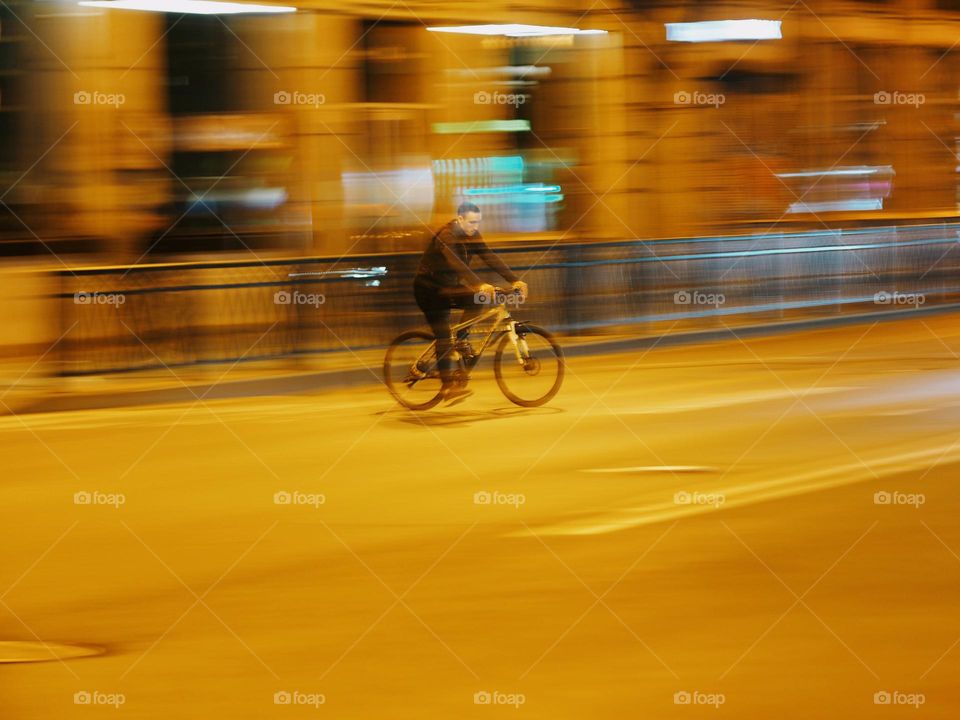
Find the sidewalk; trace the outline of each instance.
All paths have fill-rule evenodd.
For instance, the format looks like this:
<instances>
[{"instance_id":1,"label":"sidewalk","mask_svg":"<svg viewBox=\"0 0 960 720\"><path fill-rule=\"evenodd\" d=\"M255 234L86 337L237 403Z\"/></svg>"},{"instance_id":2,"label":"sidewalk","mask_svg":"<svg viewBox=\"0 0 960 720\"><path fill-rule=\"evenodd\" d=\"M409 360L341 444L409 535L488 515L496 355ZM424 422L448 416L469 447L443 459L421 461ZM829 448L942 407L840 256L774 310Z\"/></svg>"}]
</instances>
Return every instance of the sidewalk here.
<instances>
[{"instance_id":1,"label":"sidewalk","mask_svg":"<svg viewBox=\"0 0 960 720\"><path fill-rule=\"evenodd\" d=\"M291 394L323 390L333 390L380 382L384 348L375 348L264 361L199 365L106 375L62 378L43 376L41 364L31 368L28 362L0 361L0 415L82 410L155 404L184 403L233 398ZM945 305L912 310L798 319L774 323L763 322L731 328L725 326L674 332L658 327L662 334L643 334L643 329L619 328L619 332L589 336L557 336L566 357L573 357L625 352L657 347L724 340L871 322L909 319L919 316L960 311L960 305ZM491 361L485 356L481 366Z\"/></svg>"}]
</instances>

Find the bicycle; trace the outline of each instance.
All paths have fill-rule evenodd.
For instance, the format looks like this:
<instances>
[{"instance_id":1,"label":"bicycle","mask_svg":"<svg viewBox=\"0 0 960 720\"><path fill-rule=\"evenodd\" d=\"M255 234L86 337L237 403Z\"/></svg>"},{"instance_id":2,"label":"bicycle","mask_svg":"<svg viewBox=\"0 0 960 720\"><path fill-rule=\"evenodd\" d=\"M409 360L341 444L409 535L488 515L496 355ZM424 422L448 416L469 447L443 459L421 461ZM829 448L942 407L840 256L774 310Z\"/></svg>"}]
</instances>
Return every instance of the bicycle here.
<instances>
[{"instance_id":1,"label":"bicycle","mask_svg":"<svg viewBox=\"0 0 960 720\"><path fill-rule=\"evenodd\" d=\"M561 348L549 333L536 325L514 319L507 308L509 297L521 297L518 291L506 291L495 287L493 307L468 321L451 326L451 334L456 338L459 331L492 319L493 323L474 356L464 355L470 344L457 341L451 354L457 365L456 374L461 382L465 382L487 348L497 342L493 363L495 378L500 389L511 402L524 407L535 407L545 404L558 393L564 376L564 360ZM384 361L384 380L389 391L399 404L411 410L427 410L441 402L441 380L436 357L436 340L432 333L414 330L402 333L389 344Z\"/></svg>"}]
</instances>

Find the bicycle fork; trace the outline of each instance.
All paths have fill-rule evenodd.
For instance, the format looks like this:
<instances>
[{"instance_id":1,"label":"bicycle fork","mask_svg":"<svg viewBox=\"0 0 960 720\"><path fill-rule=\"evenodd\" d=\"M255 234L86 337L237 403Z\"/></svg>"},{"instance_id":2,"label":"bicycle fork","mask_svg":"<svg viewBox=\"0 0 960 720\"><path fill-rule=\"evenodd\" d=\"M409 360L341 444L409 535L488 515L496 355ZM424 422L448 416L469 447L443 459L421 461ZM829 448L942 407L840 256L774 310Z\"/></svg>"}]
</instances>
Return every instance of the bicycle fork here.
<instances>
[{"instance_id":1,"label":"bicycle fork","mask_svg":"<svg viewBox=\"0 0 960 720\"><path fill-rule=\"evenodd\" d=\"M522 366L525 365L526 359L529 355L529 349L524 337L517 333L516 328L516 320L509 323L508 333L517 359L518 364Z\"/></svg>"}]
</instances>

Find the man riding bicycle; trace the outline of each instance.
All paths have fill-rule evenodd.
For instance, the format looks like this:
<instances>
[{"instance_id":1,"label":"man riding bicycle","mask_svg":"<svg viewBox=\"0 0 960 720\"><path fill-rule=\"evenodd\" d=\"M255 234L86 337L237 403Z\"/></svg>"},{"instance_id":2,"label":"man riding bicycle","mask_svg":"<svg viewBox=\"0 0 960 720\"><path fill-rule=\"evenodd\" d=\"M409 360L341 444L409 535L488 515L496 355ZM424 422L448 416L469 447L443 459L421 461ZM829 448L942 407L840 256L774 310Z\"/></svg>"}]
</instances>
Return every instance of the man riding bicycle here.
<instances>
[{"instance_id":1,"label":"man riding bicycle","mask_svg":"<svg viewBox=\"0 0 960 720\"><path fill-rule=\"evenodd\" d=\"M464 202L457 208L457 217L446 224L433 235L422 257L414 281L415 298L435 336L438 367L442 382L442 398L447 401L461 400L473 393L466 388L466 377L457 381L453 351L457 345L469 352L468 329L461 329L455 342L451 332L451 312L454 308L463 310L461 323L474 318L486 308L482 300L494 297L495 288L479 279L469 266L473 256L479 256L487 266L496 271L525 298L528 286L486 245L479 231L481 216L479 208L474 203Z\"/></svg>"}]
</instances>

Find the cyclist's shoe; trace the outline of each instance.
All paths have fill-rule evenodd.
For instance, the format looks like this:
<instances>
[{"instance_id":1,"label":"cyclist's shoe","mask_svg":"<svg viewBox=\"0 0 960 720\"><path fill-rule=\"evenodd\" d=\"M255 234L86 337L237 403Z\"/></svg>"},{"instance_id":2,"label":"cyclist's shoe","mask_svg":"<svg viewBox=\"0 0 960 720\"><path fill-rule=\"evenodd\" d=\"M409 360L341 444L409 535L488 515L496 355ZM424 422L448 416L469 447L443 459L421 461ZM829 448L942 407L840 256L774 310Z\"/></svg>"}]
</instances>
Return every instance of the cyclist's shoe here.
<instances>
[{"instance_id":1,"label":"cyclist's shoe","mask_svg":"<svg viewBox=\"0 0 960 720\"><path fill-rule=\"evenodd\" d=\"M442 389L442 400L448 405L453 405L463 401L468 397L472 395L473 391L469 389L464 385L451 385Z\"/></svg>"}]
</instances>

